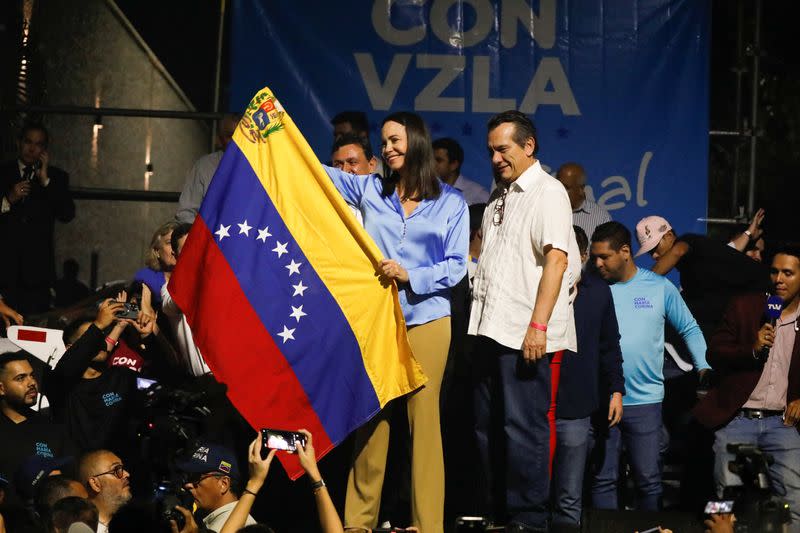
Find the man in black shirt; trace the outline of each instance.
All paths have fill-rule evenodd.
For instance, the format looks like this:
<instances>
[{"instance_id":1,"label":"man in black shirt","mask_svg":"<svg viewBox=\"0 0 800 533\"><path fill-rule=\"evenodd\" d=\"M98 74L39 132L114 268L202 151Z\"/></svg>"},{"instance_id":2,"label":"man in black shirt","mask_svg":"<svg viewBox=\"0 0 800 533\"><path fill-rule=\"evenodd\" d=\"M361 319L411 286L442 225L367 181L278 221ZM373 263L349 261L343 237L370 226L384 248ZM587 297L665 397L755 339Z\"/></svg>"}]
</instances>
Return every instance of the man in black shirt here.
<instances>
[{"instance_id":1,"label":"man in black shirt","mask_svg":"<svg viewBox=\"0 0 800 533\"><path fill-rule=\"evenodd\" d=\"M637 222L636 231L640 247L637 256L649 253L656 262L651 270L658 274L665 275L673 268L677 268L680 273L682 296L708 341L721 321L731 297L744 292L765 292L770 290L770 279L768 267L752 260L735 248L702 235L686 234L677 237L667 219L657 216L648 216Z\"/></svg>"},{"instance_id":2,"label":"man in black shirt","mask_svg":"<svg viewBox=\"0 0 800 533\"><path fill-rule=\"evenodd\" d=\"M153 322L148 322L143 326L132 320L120 320L115 315L123 308L124 294L117 301L107 300L102 304L94 320L81 323L67 334L68 349L47 379L45 391L51 404L56 420L64 423L68 435L82 452L102 448L109 449L127 458L128 454L127 424L130 418L130 411L136 392L137 373L125 367L107 365L108 358L124 329L132 324L140 333L146 336L152 332ZM114 324L108 335L104 332Z\"/></svg>"},{"instance_id":3,"label":"man in black shirt","mask_svg":"<svg viewBox=\"0 0 800 533\"><path fill-rule=\"evenodd\" d=\"M33 455L52 458L65 456L66 441L62 427L53 423L46 417L31 409L38 397L38 384L33 375L33 368L25 352L0 354L0 437L0 472L11 475L18 469L25 459Z\"/></svg>"}]
</instances>

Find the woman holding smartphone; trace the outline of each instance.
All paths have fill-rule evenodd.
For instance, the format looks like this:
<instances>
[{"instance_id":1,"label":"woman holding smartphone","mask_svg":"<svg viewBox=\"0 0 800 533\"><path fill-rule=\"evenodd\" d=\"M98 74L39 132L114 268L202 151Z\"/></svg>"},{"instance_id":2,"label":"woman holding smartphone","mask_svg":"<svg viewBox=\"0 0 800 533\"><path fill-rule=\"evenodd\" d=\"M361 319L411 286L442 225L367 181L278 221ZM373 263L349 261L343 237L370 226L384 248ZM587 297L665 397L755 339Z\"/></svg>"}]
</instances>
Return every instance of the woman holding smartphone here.
<instances>
[{"instance_id":1,"label":"woman holding smartphone","mask_svg":"<svg viewBox=\"0 0 800 533\"><path fill-rule=\"evenodd\" d=\"M378 267L383 277L396 281L413 354L430 380L424 387L408 396L407 406L412 445L411 513L413 525L426 533L442 533L444 508L444 471L439 412L439 396L450 340L450 290L465 275L469 233L468 209L461 193L437 178L431 137L424 122L417 114L399 111L386 117L381 125L382 154L388 176L384 178L376 174L357 176L329 167L325 168L340 193L349 204L357 206L362 213L365 227L385 256ZM389 440L389 406L356 432L356 458L349 474L345 507L345 530L364 531L377 525Z\"/></svg>"}]
</instances>

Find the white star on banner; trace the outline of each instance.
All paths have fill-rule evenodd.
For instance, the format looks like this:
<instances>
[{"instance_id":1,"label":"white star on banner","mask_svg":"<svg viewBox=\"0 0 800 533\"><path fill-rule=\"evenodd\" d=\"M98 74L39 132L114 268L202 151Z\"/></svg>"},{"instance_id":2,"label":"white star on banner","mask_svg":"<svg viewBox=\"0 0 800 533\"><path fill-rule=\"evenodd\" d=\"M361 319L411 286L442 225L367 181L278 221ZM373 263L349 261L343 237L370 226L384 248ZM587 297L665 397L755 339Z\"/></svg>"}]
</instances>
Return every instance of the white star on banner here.
<instances>
[{"instance_id":1,"label":"white star on banner","mask_svg":"<svg viewBox=\"0 0 800 533\"><path fill-rule=\"evenodd\" d=\"M289 242L285 243L281 243L279 240L275 249L271 250L277 253L279 258L283 255L283 254L288 253L287 247Z\"/></svg>"},{"instance_id":2,"label":"white star on banner","mask_svg":"<svg viewBox=\"0 0 800 533\"><path fill-rule=\"evenodd\" d=\"M297 263L292 259L289 265L285 265L285 267L289 270L289 274L290 276L295 273L299 274L299 267L303 264L301 263Z\"/></svg>"},{"instance_id":3,"label":"white star on banner","mask_svg":"<svg viewBox=\"0 0 800 533\"><path fill-rule=\"evenodd\" d=\"M291 306L293 311L290 315L290 317L295 318L297 322L299 322L301 317L306 316L308 315L303 311L303 305L301 305L298 307Z\"/></svg>"},{"instance_id":4,"label":"white star on banner","mask_svg":"<svg viewBox=\"0 0 800 533\"><path fill-rule=\"evenodd\" d=\"M236 224L238 225L240 229L239 234L244 234L249 237L249 232L252 228L252 226L249 226L247 220L245 219L243 223Z\"/></svg>"},{"instance_id":5,"label":"white star on banner","mask_svg":"<svg viewBox=\"0 0 800 533\"><path fill-rule=\"evenodd\" d=\"M283 343L286 343L287 340L295 340L293 336L295 329L291 329L287 328L284 324L283 328L283 332L277 333L277 335L283 338Z\"/></svg>"},{"instance_id":6,"label":"white star on banner","mask_svg":"<svg viewBox=\"0 0 800 533\"><path fill-rule=\"evenodd\" d=\"M232 225L225 226L221 224L219 229L215 234L219 236L219 240L220 242L226 237L230 237L229 230L231 226Z\"/></svg>"},{"instance_id":7,"label":"white star on banner","mask_svg":"<svg viewBox=\"0 0 800 533\"><path fill-rule=\"evenodd\" d=\"M268 236L269 237L273 235L268 232L269 228L268 226L263 229L259 229L258 231L258 235L257 240L260 240L265 243Z\"/></svg>"},{"instance_id":8,"label":"white star on banner","mask_svg":"<svg viewBox=\"0 0 800 533\"><path fill-rule=\"evenodd\" d=\"M298 295L303 296L304 291L309 287L303 285L302 281L300 281L297 285L293 285L291 286L295 289L293 295L293 296L297 296Z\"/></svg>"}]
</instances>

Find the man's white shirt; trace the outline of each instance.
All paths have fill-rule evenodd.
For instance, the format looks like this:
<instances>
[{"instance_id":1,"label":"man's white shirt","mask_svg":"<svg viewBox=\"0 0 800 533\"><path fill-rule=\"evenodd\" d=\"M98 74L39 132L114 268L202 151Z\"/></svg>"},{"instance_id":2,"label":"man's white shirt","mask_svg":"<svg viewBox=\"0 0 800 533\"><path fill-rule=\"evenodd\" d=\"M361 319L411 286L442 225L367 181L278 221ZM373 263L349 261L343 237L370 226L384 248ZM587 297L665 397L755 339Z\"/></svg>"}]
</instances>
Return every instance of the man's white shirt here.
<instances>
[{"instance_id":1,"label":"man's white shirt","mask_svg":"<svg viewBox=\"0 0 800 533\"><path fill-rule=\"evenodd\" d=\"M580 274L580 260L572 226L572 212L566 191L561 183L546 173L537 161L507 188L502 224L495 225L493 221L495 208L502 195L502 187L498 188L486 208L482 224L483 240L480 258L473 284L473 296L468 334L486 336L511 349L520 349L529 326L544 266L544 250L547 245L568 253L568 267L562 279L559 295L547 326L547 352L553 352L566 349L578 351L573 312L569 299L569 288L576 283Z\"/></svg>"}]
</instances>

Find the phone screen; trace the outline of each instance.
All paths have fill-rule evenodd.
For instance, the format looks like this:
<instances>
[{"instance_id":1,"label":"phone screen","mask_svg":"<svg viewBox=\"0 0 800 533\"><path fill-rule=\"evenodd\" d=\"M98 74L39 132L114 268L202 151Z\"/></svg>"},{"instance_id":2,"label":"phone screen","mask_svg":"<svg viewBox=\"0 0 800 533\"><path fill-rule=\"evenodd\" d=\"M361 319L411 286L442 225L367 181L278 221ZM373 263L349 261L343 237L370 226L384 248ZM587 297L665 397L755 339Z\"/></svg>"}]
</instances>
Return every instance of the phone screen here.
<instances>
[{"instance_id":1,"label":"phone screen","mask_svg":"<svg viewBox=\"0 0 800 533\"><path fill-rule=\"evenodd\" d=\"M145 390L149 388L151 386L157 383L157 382L158 381L149 379L138 377L136 382L137 386L137 390Z\"/></svg>"},{"instance_id":2,"label":"phone screen","mask_svg":"<svg viewBox=\"0 0 800 533\"><path fill-rule=\"evenodd\" d=\"M704 512L706 514L712 514L729 513L733 512L733 501L727 500L729 501L709 501L706 506Z\"/></svg>"},{"instance_id":3,"label":"phone screen","mask_svg":"<svg viewBox=\"0 0 800 533\"><path fill-rule=\"evenodd\" d=\"M265 449L275 449L285 451L292 453L296 451L295 436L293 432L268 429L262 429L262 447Z\"/></svg>"}]
</instances>

